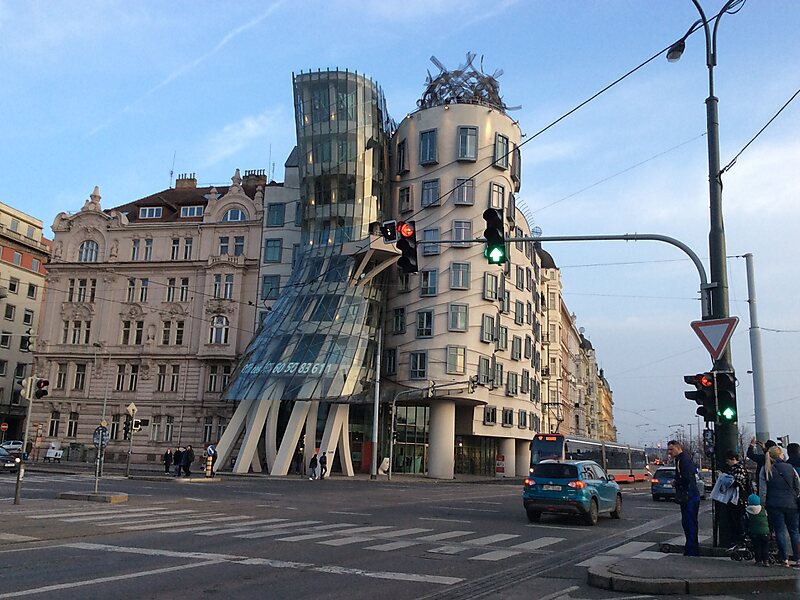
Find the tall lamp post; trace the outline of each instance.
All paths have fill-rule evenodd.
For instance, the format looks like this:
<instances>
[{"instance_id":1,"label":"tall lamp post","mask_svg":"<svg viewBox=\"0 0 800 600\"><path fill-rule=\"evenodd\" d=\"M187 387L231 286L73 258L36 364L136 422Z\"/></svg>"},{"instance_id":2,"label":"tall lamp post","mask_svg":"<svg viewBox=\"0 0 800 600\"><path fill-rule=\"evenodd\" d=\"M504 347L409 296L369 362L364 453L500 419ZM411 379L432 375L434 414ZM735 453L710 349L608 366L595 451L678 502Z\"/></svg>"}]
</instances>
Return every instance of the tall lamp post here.
<instances>
[{"instance_id":1,"label":"tall lamp post","mask_svg":"<svg viewBox=\"0 0 800 600\"><path fill-rule=\"evenodd\" d=\"M671 62L677 61L683 53L687 37L702 25L704 34L709 85L709 94L706 100L710 214L709 248L711 289L711 310L709 318L714 319L725 318L729 316L726 252L722 207L722 191L719 146L718 99L714 92L714 68L717 62L716 49L717 32L722 15L742 4L744 0L728 0L712 19L713 26L705 14L698 0L691 0L700 15L700 20L696 21L683 37L670 47L667 53L667 60ZM716 463L718 468L725 466L724 457L728 450L735 451L738 437L736 419L728 421L717 419L715 430L715 447ZM713 365L714 371L734 373L729 345ZM728 530L727 519L719 517L721 511L717 511L717 526L722 534L720 542L725 545L733 533Z\"/></svg>"}]
</instances>

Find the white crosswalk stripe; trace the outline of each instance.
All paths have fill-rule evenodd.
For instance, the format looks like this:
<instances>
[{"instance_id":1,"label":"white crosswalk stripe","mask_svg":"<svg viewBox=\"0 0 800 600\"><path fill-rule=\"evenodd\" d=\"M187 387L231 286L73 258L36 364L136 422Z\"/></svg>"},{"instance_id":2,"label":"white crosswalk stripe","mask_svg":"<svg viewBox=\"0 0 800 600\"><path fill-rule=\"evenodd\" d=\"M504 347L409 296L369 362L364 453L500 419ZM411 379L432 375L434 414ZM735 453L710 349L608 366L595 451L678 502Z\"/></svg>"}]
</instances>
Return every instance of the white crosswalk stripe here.
<instances>
[{"instance_id":1,"label":"white crosswalk stripe","mask_svg":"<svg viewBox=\"0 0 800 600\"><path fill-rule=\"evenodd\" d=\"M415 538L419 541L443 541L445 540L472 534L475 533L472 531L451 531L442 533Z\"/></svg>"},{"instance_id":2,"label":"white crosswalk stripe","mask_svg":"<svg viewBox=\"0 0 800 600\"><path fill-rule=\"evenodd\" d=\"M235 535L236 538L249 539L256 539L266 537L275 537L292 533L291 528L301 526L319 524L321 521L311 520L302 521L283 523L262 527L260 531L238 535Z\"/></svg>"},{"instance_id":3,"label":"white crosswalk stripe","mask_svg":"<svg viewBox=\"0 0 800 600\"><path fill-rule=\"evenodd\" d=\"M395 541L393 542L366 547L367 550L384 551L382 552L406 548L420 544L419 542L411 541Z\"/></svg>"},{"instance_id":4,"label":"white crosswalk stripe","mask_svg":"<svg viewBox=\"0 0 800 600\"><path fill-rule=\"evenodd\" d=\"M215 536L231 534L246 533L251 530L267 524L273 524L286 522L289 519L279 518L272 518L268 519L256 520L237 524L228 528L212 531L206 531L197 533L197 535L206 536Z\"/></svg>"}]
</instances>

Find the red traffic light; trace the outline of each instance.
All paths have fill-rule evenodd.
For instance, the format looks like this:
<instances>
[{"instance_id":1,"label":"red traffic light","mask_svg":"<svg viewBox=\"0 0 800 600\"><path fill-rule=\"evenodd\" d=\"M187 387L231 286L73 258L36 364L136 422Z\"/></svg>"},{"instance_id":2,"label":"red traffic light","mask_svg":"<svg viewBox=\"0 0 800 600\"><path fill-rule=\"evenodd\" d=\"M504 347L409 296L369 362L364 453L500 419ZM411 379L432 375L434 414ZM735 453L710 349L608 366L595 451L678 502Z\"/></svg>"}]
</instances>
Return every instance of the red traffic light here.
<instances>
[{"instance_id":1,"label":"red traffic light","mask_svg":"<svg viewBox=\"0 0 800 600\"><path fill-rule=\"evenodd\" d=\"M414 234L414 229L409 223L405 222L397 222L397 231L400 236L406 238L411 238Z\"/></svg>"},{"instance_id":2,"label":"red traffic light","mask_svg":"<svg viewBox=\"0 0 800 600\"><path fill-rule=\"evenodd\" d=\"M702 374L697 376L697 383L704 387L711 387L714 385L714 381L710 374Z\"/></svg>"}]
</instances>

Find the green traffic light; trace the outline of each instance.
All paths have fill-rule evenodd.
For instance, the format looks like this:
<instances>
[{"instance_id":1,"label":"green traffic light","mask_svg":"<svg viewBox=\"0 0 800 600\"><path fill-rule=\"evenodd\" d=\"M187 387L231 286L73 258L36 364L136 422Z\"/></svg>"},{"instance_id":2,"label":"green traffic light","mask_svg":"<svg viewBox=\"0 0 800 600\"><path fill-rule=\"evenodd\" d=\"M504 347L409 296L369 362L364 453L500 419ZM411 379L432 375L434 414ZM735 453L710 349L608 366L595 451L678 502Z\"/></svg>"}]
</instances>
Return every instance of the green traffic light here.
<instances>
[{"instance_id":1,"label":"green traffic light","mask_svg":"<svg viewBox=\"0 0 800 600\"><path fill-rule=\"evenodd\" d=\"M497 246L487 247L485 255L488 260L489 264L497 265L505 263L505 251L503 247Z\"/></svg>"},{"instance_id":2,"label":"green traffic light","mask_svg":"<svg viewBox=\"0 0 800 600\"><path fill-rule=\"evenodd\" d=\"M735 410L730 407L726 407L721 413L723 417L727 420L733 420L736 414Z\"/></svg>"}]
</instances>

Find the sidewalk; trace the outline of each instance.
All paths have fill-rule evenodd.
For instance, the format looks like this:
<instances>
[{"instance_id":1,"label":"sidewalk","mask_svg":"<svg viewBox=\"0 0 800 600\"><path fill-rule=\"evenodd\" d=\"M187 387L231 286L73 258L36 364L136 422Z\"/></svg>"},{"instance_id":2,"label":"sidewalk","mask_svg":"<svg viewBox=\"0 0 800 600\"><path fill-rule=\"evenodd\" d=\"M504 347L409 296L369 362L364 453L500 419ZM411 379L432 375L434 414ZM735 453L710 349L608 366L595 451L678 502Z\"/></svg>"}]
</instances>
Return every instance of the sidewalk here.
<instances>
[{"instance_id":1,"label":"sidewalk","mask_svg":"<svg viewBox=\"0 0 800 600\"><path fill-rule=\"evenodd\" d=\"M768 568L757 566L754 561L736 562L727 557L688 557L678 554L669 554L657 560L626 558L610 564L590 567L588 573L588 582L591 586L614 591L659 595L716 595L740 593L787 592L800 591L800 570L774 565Z\"/></svg>"}]
</instances>

